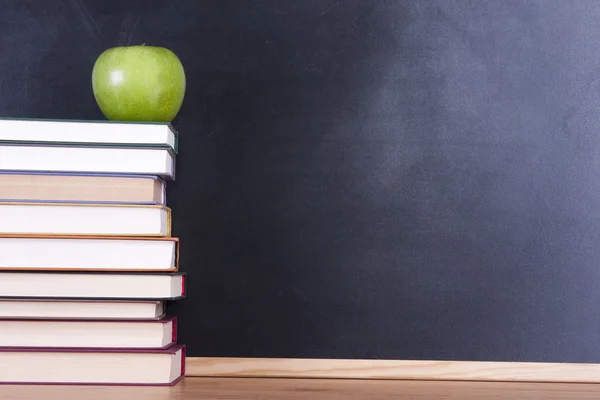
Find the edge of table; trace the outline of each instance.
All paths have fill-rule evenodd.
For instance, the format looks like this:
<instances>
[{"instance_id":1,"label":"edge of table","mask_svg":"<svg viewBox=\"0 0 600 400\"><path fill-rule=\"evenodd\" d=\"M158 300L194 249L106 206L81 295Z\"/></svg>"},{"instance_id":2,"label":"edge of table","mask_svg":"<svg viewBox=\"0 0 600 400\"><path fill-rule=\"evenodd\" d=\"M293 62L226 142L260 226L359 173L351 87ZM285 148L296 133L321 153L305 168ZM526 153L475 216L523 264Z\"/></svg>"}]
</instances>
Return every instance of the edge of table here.
<instances>
[{"instance_id":1,"label":"edge of table","mask_svg":"<svg viewBox=\"0 0 600 400\"><path fill-rule=\"evenodd\" d=\"M394 360L338 359L252 358L187 357L186 362L186 377L256 377L362 379L423 380L494 381L537 382L591 383L600 383L600 364L512 362L493 362Z\"/></svg>"}]
</instances>

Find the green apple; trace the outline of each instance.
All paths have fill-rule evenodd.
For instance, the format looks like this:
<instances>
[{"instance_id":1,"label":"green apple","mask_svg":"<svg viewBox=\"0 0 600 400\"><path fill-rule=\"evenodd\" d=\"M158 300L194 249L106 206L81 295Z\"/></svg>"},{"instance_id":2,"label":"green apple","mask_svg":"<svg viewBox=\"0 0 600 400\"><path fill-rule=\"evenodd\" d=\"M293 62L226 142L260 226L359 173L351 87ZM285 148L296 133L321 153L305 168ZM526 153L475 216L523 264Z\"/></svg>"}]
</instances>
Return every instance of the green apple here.
<instances>
[{"instance_id":1,"label":"green apple","mask_svg":"<svg viewBox=\"0 0 600 400\"><path fill-rule=\"evenodd\" d=\"M186 79L183 66L179 58L168 48L142 45L114 47L106 50L97 58L92 71L92 83L95 100L103 113L108 120L171 122L179 112L184 98L186 87Z\"/></svg>"}]
</instances>

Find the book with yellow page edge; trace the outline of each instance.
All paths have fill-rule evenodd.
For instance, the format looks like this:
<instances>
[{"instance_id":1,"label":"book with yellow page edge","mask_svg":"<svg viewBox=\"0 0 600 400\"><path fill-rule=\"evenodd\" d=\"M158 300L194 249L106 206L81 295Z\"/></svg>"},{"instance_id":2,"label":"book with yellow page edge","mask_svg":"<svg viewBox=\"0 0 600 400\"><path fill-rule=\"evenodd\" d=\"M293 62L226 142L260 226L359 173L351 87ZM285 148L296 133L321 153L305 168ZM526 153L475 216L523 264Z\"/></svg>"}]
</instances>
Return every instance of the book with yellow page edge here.
<instances>
[{"instance_id":1,"label":"book with yellow page edge","mask_svg":"<svg viewBox=\"0 0 600 400\"><path fill-rule=\"evenodd\" d=\"M65 235L88 236L118 236L171 237L171 209L163 205L110 204L63 203L11 202L0 202L0 234L31 235Z\"/></svg>"},{"instance_id":2,"label":"book with yellow page edge","mask_svg":"<svg viewBox=\"0 0 600 400\"><path fill-rule=\"evenodd\" d=\"M124 272L129 271L152 272L177 272L179 265L179 239L171 237L127 237L48 235L0 235L0 271L103 271Z\"/></svg>"}]
</instances>

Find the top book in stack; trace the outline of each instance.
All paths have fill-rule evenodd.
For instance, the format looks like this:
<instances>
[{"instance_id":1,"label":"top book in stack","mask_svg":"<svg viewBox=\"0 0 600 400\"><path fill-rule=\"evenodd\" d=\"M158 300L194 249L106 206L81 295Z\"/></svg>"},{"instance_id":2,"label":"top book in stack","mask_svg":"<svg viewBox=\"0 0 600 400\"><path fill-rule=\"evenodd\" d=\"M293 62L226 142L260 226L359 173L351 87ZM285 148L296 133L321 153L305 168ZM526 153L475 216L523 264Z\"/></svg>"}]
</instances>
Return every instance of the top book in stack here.
<instances>
[{"instance_id":1,"label":"top book in stack","mask_svg":"<svg viewBox=\"0 0 600 400\"><path fill-rule=\"evenodd\" d=\"M178 149L177 133L170 123L148 122L94 121L36 119L22 119L0 118L0 170L4 171L64 173L119 174L157 176L167 181L173 181L175 177L175 159Z\"/></svg>"}]
</instances>

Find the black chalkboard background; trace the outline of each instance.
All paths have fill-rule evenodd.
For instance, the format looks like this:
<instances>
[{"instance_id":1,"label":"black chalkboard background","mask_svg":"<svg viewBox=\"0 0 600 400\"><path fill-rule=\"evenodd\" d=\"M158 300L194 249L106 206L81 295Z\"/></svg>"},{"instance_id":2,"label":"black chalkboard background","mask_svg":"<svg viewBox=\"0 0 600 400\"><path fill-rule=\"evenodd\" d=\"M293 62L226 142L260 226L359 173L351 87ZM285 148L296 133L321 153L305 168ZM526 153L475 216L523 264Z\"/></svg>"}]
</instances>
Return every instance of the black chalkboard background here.
<instances>
[{"instance_id":1,"label":"black chalkboard background","mask_svg":"<svg viewBox=\"0 0 600 400\"><path fill-rule=\"evenodd\" d=\"M180 338L193 356L361 358L600 362L600 2L594 0L440 1L328 0L282 1L84 1L3 0L0 4L0 117L103 119L93 99L90 77L95 58L109 46L143 43L168 47L180 57L187 71L188 89L183 108L173 125L181 132L177 181L168 188L175 234L181 238L181 267L189 276L189 297L170 309L180 316Z\"/></svg>"}]
</instances>

